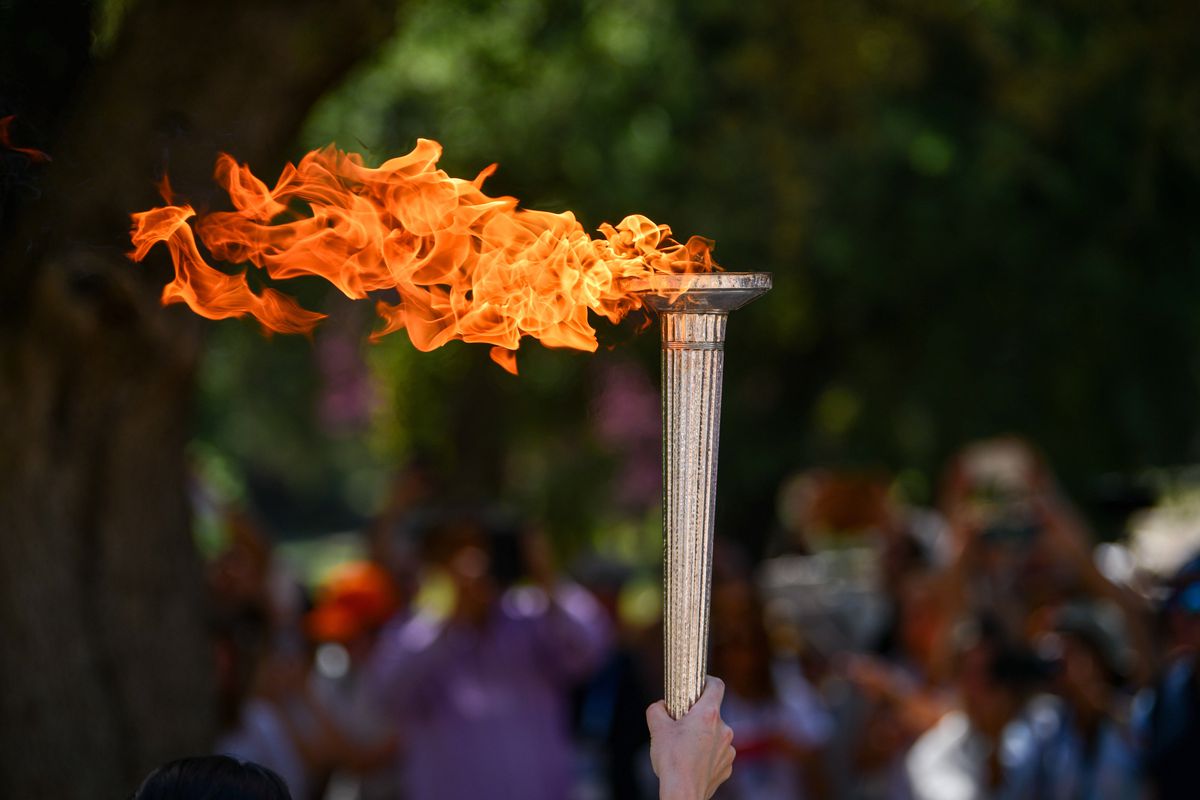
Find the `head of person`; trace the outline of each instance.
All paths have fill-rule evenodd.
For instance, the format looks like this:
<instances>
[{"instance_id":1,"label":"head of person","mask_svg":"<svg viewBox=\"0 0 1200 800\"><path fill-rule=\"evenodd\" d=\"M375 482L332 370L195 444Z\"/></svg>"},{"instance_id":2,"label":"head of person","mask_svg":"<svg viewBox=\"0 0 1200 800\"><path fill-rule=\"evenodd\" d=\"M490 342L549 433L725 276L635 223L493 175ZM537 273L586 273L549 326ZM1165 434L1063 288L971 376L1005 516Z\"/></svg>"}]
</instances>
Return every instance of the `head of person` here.
<instances>
[{"instance_id":1,"label":"head of person","mask_svg":"<svg viewBox=\"0 0 1200 800\"><path fill-rule=\"evenodd\" d=\"M465 517L446 520L433 526L425 537L425 558L429 565L444 572L453 587L458 613L469 622L482 625L488 620L500 595L501 587L495 575L496 567L492 543L487 529L477 520Z\"/></svg>"},{"instance_id":2,"label":"head of person","mask_svg":"<svg viewBox=\"0 0 1200 800\"><path fill-rule=\"evenodd\" d=\"M1007 435L970 443L952 459L943 480L940 498L941 511L975 546L975 568L1009 590L1019 583L1021 597L1030 606L1061 602L1077 579L1077 565L1063 558L1046 529L1056 523L1047 516L1047 508L1061 498L1056 479L1046 458L1034 444L1019 436Z\"/></svg>"},{"instance_id":3,"label":"head of person","mask_svg":"<svg viewBox=\"0 0 1200 800\"><path fill-rule=\"evenodd\" d=\"M134 795L132 800L291 800L290 792L279 775L267 768L252 762L240 761L222 754L181 759L164 764L150 773Z\"/></svg>"},{"instance_id":4,"label":"head of person","mask_svg":"<svg viewBox=\"0 0 1200 800\"><path fill-rule=\"evenodd\" d=\"M1054 690L1079 713L1086 716L1105 712L1110 704L1113 691L1124 684L1128 667L1127 647L1119 623L1102 609L1083 605L1068 605L1058 611L1054 624L1054 630L1039 643L1039 651L1048 646L1055 668Z\"/></svg>"},{"instance_id":5,"label":"head of person","mask_svg":"<svg viewBox=\"0 0 1200 800\"><path fill-rule=\"evenodd\" d=\"M1011 434L969 442L951 458L943 475L939 496L939 508L949 518L962 513L985 517L1011 503L1044 491L1053 485L1053 477L1045 458L1033 444L1022 437Z\"/></svg>"},{"instance_id":6,"label":"head of person","mask_svg":"<svg viewBox=\"0 0 1200 800\"><path fill-rule=\"evenodd\" d=\"M957 672L962 708L974 728L990 738L998 738L1009 723L1019 714L1030 695L1044 676L1040 663L1031 651L1011 640L993 620L983 618L971 622L957 633Z\"/></svg>"},{"instance_id":7,"label":"head of person","mask_svg":"<svg viewBox=\"0 0 1200 800\"><path fill-rule=\"evenodd\" d=\"M339 566L329 574L317 589L315 607L307 614L305 622L307 632L314 641L324 643L337 643L344 646L353 659L365 658L380 631L400 607L399 593L391 576L384 568L369 562L351 562Z\"/></svg>"}]
</instances>

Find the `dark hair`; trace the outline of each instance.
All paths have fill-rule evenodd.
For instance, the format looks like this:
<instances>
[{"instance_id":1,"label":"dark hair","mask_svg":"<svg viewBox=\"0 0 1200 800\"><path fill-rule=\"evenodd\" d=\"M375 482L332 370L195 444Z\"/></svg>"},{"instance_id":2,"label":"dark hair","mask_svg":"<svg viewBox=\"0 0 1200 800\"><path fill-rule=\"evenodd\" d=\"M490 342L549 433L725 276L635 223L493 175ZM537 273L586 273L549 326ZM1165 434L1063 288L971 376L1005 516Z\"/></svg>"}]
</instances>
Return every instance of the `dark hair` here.
<instances>
[{"instance_id":1,"label":"dark hair","mask_svg":"<svg viewBox=\"0 0 1200 800\"><path fill-rule=\"evenodd\" d=\"M982 647L986 654L987 674L990 681L998 687L1022 694L1035 690L1053 674L1053 666L1009 633L997 617L985 612L963 622L953 634L956 658L961 658L967 651Z\"/></svg>"},{"instance_id":2,"label":"dark hair","mask_svg":"<svg viewBox=\"0 0 1200 800\"><path fill-rule=\"evenodd\" d=\"M241 761L222 754L179 759L162 765L149 774L133 797L133 800L291 800L291 795L284 781L272 770L249 761Z\"/></svg>"},{"instance_id":3,"label":"dark hair","mask_svg":"<svg viewBox=\"0 0 1200 800\"><path fill-rule=\"evenodd\" d=\"M1054 627L1058 634L1072 639L1090 653L1100 665L1109 683L1116 688L1125 683L1129 673L1130 659L1122 630L1117 623L1107 620L1100 609L1086 605L1067 605L1058 612Z\"/></svg>"}]
</instances>

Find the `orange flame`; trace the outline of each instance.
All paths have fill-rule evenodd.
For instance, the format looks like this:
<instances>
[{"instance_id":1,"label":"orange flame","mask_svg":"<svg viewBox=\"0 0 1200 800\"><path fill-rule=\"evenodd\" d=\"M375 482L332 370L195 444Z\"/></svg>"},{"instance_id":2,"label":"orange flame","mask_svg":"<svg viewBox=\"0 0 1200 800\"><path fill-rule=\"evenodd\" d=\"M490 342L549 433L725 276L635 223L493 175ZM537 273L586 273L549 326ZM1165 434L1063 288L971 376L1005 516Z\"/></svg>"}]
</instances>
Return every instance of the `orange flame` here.
<instances>
[{"instance_id":1,"label":"orange flame","mask_svg":"<svg viewBox=\"0 0 1200 800\"><path fill-rule=\"evenodd\" d=\"M10 128L12 123L15 119L15 115L10 115L0 118L0 146L1 146L11 151L23 154L35 163L43 163L51 161L50 156L42 151L31 148L19 147L11 143Z\"/></svg>"},{"instance_id":2,"label":"orange flame","mask_svg":"<svg viewBox=\"0 0 1200 800\"><path fill-rule=\"evenodd\" d=\"M234 211L208 213L189 225L196 213L190 205L175 204L166 180L159 188L168 205L132 215L133 260L140 261L157 242L165 242L175 265L175 277L164 289L162 303L184 302L199 315L216 319L252 314L268 331L309 332L322 317L271 288L255 295L243 274L231 275L210 267L197 248L196 235L216 260L259 266L274 281L316 274L356 300L387 289L398 295L399 303L377 302L376 309L384 324L376 338L405 328L415 347L426 352L454 339L492 344L492 359L515 375L519 339L528 335L548 346L595 351L597 342L589 311L615 322L643 304L629 284L658 274L712 270L711 242L694 236L685 245L670 239L670 228L634 214L616 226L602 225L603 238L591 239L573 214L519 209L515 197L489 197L481 188L495 164L470 181L451 177L436 167L442 148L437 142L421 139L410 153L369 169L359 156L327 146L286 167L272 189L226 153L218 157L214 178L229 194Z\"/></svg>"}]
</instances>

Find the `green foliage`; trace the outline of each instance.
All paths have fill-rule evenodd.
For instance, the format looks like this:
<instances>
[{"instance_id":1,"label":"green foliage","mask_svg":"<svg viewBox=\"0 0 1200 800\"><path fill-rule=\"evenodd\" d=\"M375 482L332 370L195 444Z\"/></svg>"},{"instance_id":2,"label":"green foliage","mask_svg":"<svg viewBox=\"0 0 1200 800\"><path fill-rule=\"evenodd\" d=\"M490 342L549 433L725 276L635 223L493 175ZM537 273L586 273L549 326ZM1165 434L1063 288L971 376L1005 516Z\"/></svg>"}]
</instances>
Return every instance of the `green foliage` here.
<instances>
[{"instance_id":1,"label":"green foliage","mask_svg":"<svg viewBox=\"0 0 1200 800\"><path fill-rule=\"evenodd\" d=\"M419 135L443 142L446 170L466 178L493 161L502 165L489 190L518 196L528 208L574 209L588 227L635 212L718 241L717 257L731 269L771 269L777 289L732 318L722 457L722 518L728 531L756 540L771 520L774 487L786 470L814 463L881 464L905 471L905 485L927 493L942 458L969 437L1014 429L1034 436L1076 486L1100 472L1195 460L1200 369L1196 307L1200 284L1200 7L1193 2L979 0L814 0L805 3L659 0L592 2L427 0L406 4L397 36L311 113L302 147L334 141L377 160L409 149ZM529 345L518 380L489 368L479 347L420 355L395 336L368 357L386 398L368 449L382 465L417 447L500 462L499 483L569 530L596 530L617 517L605 494L614 461L588 428L586 411L596 374L595 360ZM618 354L657 372L653 340L621 343ZM294 464L285 439L305 440L304 424L274 439L279 460ZM460 426L483 414L491 432L464 438Z\"/></svg>"}]
</instances>

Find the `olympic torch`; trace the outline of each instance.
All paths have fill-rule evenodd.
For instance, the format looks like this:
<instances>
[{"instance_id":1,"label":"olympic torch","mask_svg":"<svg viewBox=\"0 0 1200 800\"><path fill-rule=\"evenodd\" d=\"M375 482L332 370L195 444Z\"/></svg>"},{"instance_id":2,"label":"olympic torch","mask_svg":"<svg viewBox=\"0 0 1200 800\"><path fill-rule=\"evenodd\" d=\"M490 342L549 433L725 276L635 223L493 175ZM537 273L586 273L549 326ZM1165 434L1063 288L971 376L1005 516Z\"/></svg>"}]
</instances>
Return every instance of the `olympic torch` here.
<instances>
[{"instance_id":1,"label":"olympic torch","mask_svg":"<svg viewBox=\"0 0 1200 800\"><path fill-rule=\"evenodd\" d=\"M770 273L723 273L658 275L642 294L645 302L659 313L662 345L663 482L665 699L668 712L677 720L697 701L703 689L707 668L709 616L719 433L727 314L769 291L773 282Z\"/></svg>"}]
</instances>

